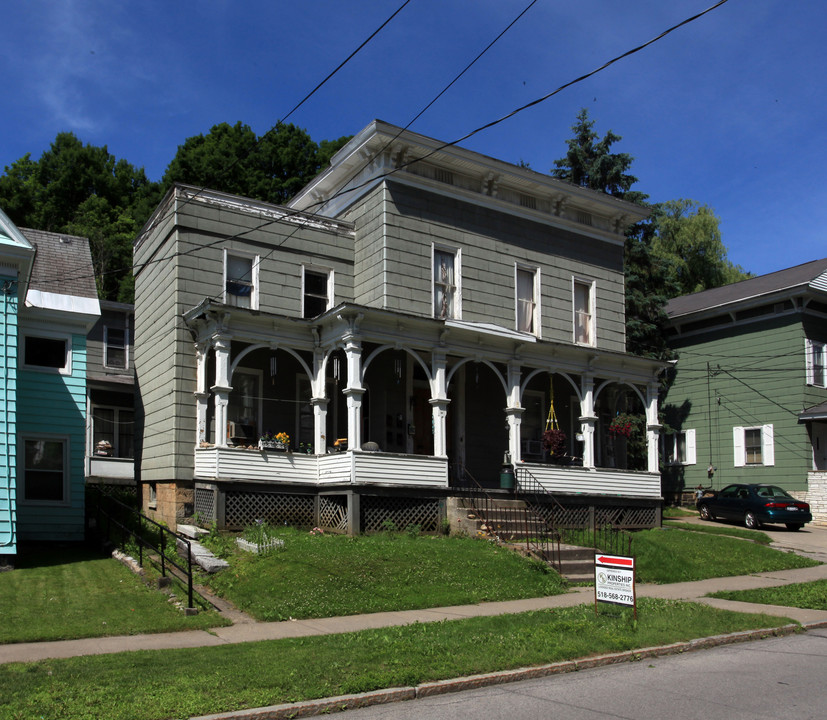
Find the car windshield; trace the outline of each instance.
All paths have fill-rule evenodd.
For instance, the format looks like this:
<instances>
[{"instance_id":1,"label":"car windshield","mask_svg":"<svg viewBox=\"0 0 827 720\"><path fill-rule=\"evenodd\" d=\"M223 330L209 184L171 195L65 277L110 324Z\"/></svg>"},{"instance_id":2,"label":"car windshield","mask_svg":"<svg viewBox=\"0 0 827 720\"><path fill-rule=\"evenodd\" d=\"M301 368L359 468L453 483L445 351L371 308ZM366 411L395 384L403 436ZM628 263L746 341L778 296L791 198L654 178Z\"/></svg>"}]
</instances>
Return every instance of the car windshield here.
<instances>
[{"instance_id":1,"label":"car windshield","mask_svg":"<svg viewBox=\"0 0 827 720\"><path fill-rule=\"evenodd\" d=\"M763 486L758 488L757 492L760 497L768 497L785 498L794 499L789 493L777 486Z\"/></svg>"}]
</instances>

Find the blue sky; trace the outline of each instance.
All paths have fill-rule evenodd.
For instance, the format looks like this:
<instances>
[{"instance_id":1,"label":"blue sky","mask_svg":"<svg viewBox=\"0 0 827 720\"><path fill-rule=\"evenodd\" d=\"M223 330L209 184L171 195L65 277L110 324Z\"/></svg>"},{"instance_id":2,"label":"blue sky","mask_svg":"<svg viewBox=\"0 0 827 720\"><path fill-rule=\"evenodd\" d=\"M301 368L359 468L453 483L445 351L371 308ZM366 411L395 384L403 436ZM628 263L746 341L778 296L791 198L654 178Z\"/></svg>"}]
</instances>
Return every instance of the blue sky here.
<instances>
[{"instance_id":1,"label":"blue sky","mask_svg":"<svg viewBox=\"0 0 827 720\"><path fill-rule=\"evenodd\" d=\"M827 116L823 71L827 68L827 5L816 0L730 0L725 5L588 80L462 143L471 149L547 173L563 154L578 110L587 107L601 136L610 129L624 138L612 149L633 155L637 187L656 201L690 197L714 208L732 261L759 275L825 256ZM261 135L295 105L402 4L403 0L232 0L113 2L109 0L7 0L3 5L0 69L4 98L0 121L0 168L29 152L37 159L60 131L72 130L85 143L103 145L159 180L180 143L220 122L245 122ZM448 142L549 92L714 4L714 0L540 0L411 129ZM307 129L315 141L354 134L376 117L403 127L529 4L529 0L411 0L392 22L287 121Z\"/></svg>"}]
</instances>

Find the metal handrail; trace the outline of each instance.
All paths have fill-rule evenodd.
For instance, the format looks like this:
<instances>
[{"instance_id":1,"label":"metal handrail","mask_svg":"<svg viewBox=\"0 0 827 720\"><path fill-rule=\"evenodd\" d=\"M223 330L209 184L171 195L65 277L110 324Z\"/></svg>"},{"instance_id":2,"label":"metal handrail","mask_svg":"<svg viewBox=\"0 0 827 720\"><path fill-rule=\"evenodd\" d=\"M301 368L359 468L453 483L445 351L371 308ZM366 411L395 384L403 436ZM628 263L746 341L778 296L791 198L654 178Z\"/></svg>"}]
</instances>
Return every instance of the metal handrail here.
<instances>
[{"instance_id":1,"label":"metal handrail","mask_svg":"<svg viewBox=\"0 0 827 720\"><path fill-rule=\"evenodd\" d=\"M456 486L470 502L472 508L482 520L486 533L496 538L501 543L513 543L515 535L523 537L526 547L526 554L538 556L560 571L560 543L559 534L549 528L545 518L535 512L525 503L522 508L497 505L497 499L490 494L462 464L456 466L456 477L460 482ZM495 506L505 518L505 530L493 520ZM508 528L512 529L511 533L506 532Z\"/></svg>"},{"instance_id":2,"label":"metal handrail","mask_svg":"<svg viewBox=\"0 0 827 720\"><path fill-rule=\"evenodd\" d=\"M625 530L617 527L610 523L606 523L599 527L593 513L591 523L587 526L571 529L583 531L587 534L587 545L602 552L630 556L632 545L632 535ZM563 514L566 510L553 494L525 467L517 467L515 474L515 494L523 494L526 498L535 497L542 497L545 505L550 505ZM553 511L552 513L552 526L559 536L560 530L553 522ZM526 499L526 504L537 507L530 499ZM539 514L548 522L544 513L534 510Z\"/></svg>"},{"instance_id":3,"label":"metal handrail","mask_svg":"<svg viewBox=\"0 0 827 720\"><path fill-rule=\"evenodd\" d=\"M97 525L99 533L102 527L101 518L105 518L107 523L106 540L112 540L111 533L113 524L120 532L121 538L120 547L125 548L128 537L134 539L138 546L139 555L138 562L141 567L144 561L144 547L158 554L162 577L167 577L167 565L177 569L187 579L188 608L193 608L194 591L191 544L190 540L184 536L174 532L167 527L146 516L136 509L113 497L97 486L88 485L98 492L96 509ZM104 497L107 503L113 504L126 514L126 520L132 520L131 526L120 520L111 512L103 507ZM180 564L176 545L179 540L186 546L186 567ZM158 532L158 546L153 542L151 534L147 532L147 524ZM172 538L172 554L167 552L167 536Z\"/></svg>"}]
</instances>

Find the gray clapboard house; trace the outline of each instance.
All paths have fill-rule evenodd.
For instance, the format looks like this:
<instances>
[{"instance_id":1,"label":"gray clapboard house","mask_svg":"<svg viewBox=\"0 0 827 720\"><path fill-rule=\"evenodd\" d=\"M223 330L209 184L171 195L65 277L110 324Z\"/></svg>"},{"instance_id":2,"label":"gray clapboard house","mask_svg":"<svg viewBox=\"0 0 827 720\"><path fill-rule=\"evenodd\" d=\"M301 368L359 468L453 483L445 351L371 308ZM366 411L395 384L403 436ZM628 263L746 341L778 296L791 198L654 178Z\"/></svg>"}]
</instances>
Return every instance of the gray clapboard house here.
<instances>
[{"instance_id":1,"label":"gray clapboard house","mask_svg":"<svg viewBox=\"0 0 827 720\"><path fill-rule=\"evenodd\" d=\"M504 457L559 498L582 504L593 500L637 511L642 525L658 522L661 496L658 456L657 394L661 364L625 353L623 253L625 228L646 215L641 207L377 121L355 136L287 207L183 185L173 186L134 243L136 360L141 444L139 463L145 507L170 523L193 513L231 528L264 517L352 530L379 528L384 520L436 529L446 496L471 478L488 487L498 486ZM633 405L647 416L646 453L633 469L622 444L608 436L611 418ZM541 439L551 417L565 433L566 450L549 461ZM263 443L279 433L289 436L289 453Z\"/></svg>"},{"instance_id":2,"label":"gray clapboard house","mask_svg":"<svg viewBox=\"0 0 827 720\"><path fill-rule=\"evenodd\" d=\"M665 306L670 324L670 344L679 354L676 375L662 407L667 424L676 432L664 435L664 495L671 499L699 485L719 489L733 482L775 483L810 503L816 520L827 521L827 382L825 349L827 342L827 259L821 259L743 281L673 299Z\"/></svg>"}]
</instances>

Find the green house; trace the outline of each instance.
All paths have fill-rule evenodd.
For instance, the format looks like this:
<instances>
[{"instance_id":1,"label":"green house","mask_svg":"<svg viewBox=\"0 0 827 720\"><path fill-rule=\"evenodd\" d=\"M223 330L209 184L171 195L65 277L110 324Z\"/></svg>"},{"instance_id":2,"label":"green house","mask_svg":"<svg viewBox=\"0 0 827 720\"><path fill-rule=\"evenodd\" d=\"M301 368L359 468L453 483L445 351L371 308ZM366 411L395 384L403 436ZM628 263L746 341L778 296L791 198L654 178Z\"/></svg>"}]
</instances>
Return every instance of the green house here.
<instances>
[{"instance_id":1,"label":"green house","mask_svg":"<svg viewBox=\"0 0 827 720\"><path fill-rule=\"evenodd\" d=\"M815 520L827 521L827 374L825 370L825 344L827 340L827 258L740 282L673 299L666 307L671 343L679 358L662 409L665 431L662 437L664 498L674 500L699 485L716 489L733 482L773 482L811 504Z\"/></svg>"}]
</instances>

